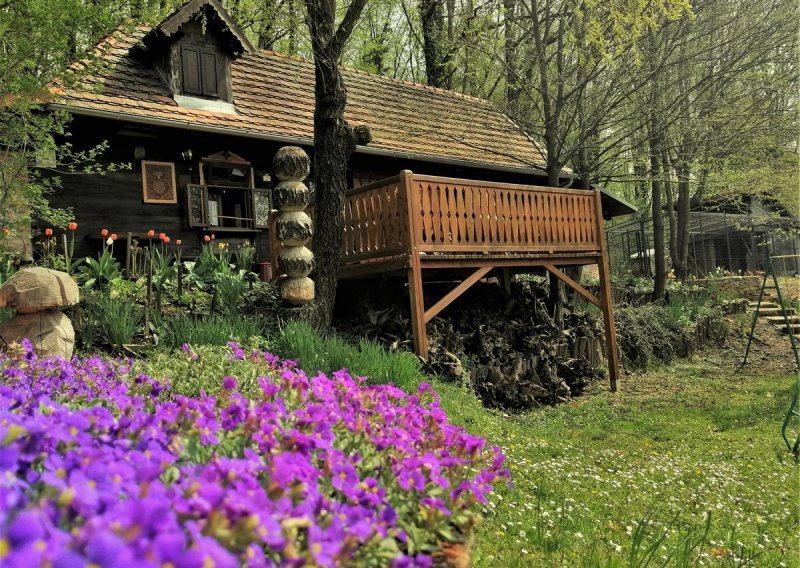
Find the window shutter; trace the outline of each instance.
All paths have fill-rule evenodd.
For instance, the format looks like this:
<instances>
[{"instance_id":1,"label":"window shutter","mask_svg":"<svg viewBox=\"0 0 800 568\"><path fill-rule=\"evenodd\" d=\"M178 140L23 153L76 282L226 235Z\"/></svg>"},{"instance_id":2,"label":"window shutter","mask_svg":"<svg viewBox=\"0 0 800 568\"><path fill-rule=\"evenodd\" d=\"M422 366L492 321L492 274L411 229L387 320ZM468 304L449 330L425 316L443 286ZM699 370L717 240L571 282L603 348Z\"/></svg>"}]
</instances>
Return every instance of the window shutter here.
<instances>
[{"instance_id":1,"label":"window shutter","mask_svg":"<svg viewBox=\"0 0 800 568\"><path fill-rule=\"evenodd\" d=\"M270 190L261 188L255 188L251 190L252 192L252 209L253 227L257 229L264 229L269 227L271 207Z\"/></svg>"},{"instance_id":2,"label":"window shutter","mask_svg":"<svg viewBox=\"0 0 800 568\"><path fill-rule=\"evenodd\" d=\"M187 202L188 222L190 227L203 227L207 226L207 220L206 216L207 208L207 197L205 187L200 185L190 184L187 188Z\"/></svg>"},{"instance_id":3,"label":"window shutter","mask_svg":"<svg viewBox=\"0 0 800 568\"><path fill-rule=\"evenodd\" d=\"M201 60L202 68L201 72L202 84L202 94L208 96L219 96L217 54L211 51L201 50Z\"/></svg>"},{"instance_id":4,"label":"window shutter","mask_svg":"<svg viewBox=\"0 0 800 568\"><path fill-rule=\"evenodd\" d=\"M201 54L199 49L187 47L181 48L182 74L182 89L184 93L200 95L203 91L203 86L201 78Z\"/></svg>"}]
</instances>

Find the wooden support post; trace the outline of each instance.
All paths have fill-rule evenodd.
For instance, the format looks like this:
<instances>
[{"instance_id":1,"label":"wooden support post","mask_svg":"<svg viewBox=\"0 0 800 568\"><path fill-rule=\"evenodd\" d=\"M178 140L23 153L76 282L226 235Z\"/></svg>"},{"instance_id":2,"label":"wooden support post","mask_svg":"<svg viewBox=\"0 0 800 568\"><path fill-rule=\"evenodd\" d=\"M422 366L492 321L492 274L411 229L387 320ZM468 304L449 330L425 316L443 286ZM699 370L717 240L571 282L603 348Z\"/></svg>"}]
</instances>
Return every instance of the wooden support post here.
<instances>
[{"instance_id":1,"label":"wooden support post","mask_svg":"<svg viewBox=\"0 0 800 568\"><path fill-rule=\"evenodd\" d=\"M427 360L428 354L428 348L424 304L423 288L421 274L421 269L417 263L417 266L413 266L408 269L408 278L412 328L415 351L421 358Z\"/></svg>"},{"instance_id":2,"label":"wooden support post","mask_svg":"<svg viewBox=\"0 0 800 568\"><path fill-rule=\"evenodd\" d=\"M153 264L153 252L152 245L150 243L148 252L149 260L147 269L146 288L147 286L146 295L146 302L144 318L144 331L145 341L149 343L150 333L151 310L152 296Z\"/></svg>"},{"instance_id":3,"label":"wooden support post","mask_svg":"<svg viewBox=\"0 0 800 568\"><path fill-rule=\"evenodd\" d=\"M401 174L403 187L400 194L406 203L401 203L401 212L404 205L407 215L406 235L408 242L409 259L408 278L412 328L415 351L422 359L427 360L428 356L428 347L424 303L424 294L422 278L422 270L418 248L421 218L415 215L413 189L413 173L409 170L403 170Z\"/></svg>"},{"instance_id":4,"label":"wooden support post","mask_svg":"<svg viewBox=\"0 0 800 568\"><path fill-rule=\"evenodd\" d=\"M597 232L600 243L601 254L598 260L601 308L604 318L604 327L606 342L606 348L611 392L617 392L620 373L616 331L613 310L613 298L611 286L610 272L602 212L601 195L599 191L595 191L595 211Z\"/></svg>"},{"instance_id":5,"label":"wooden support post","mask_svg":"<svg viewBox=\"0 0 800 568\"><path fill-rule=\"evenodd\" d=\"M551 263L547 263L543 265L547 270L582 296L591 303L602 308L600 300L569 276Z\"/></svg>"},{"instance_id":6,"label":"wooden support post","mask_svg":"<svg viewBox=\"0 0 800 568\"><path fill-rule=\"evenodd\" d=\"M502 268L501 275L502 283L504 290L509 297L511 294L511 288L512 274L510 268Z\"/></svg>"},{"instance_id":7,"label":"wooden support post","mask_svg":"<svg viewBox=\"0 0 800 568\"><path fill-rule=\"evenodd\" d=\"M132 236L132 232L127 232L126 235L125 263L125 274L126 278L131 278L131 252Z\"/></svg>"},{"instance_id":8,"label":"wooden support post","mask_svg":"<svg viewBox=\"0 0 800 568\"><path fill-rule=\"evenodd\" d=\"M435 304L428 310L424 312L424 322L427 323L445 308L460 296L475 283L486 275L492 268L491 266L479 268L472 274L458 285Z\"/></svg>"}]
</instances>

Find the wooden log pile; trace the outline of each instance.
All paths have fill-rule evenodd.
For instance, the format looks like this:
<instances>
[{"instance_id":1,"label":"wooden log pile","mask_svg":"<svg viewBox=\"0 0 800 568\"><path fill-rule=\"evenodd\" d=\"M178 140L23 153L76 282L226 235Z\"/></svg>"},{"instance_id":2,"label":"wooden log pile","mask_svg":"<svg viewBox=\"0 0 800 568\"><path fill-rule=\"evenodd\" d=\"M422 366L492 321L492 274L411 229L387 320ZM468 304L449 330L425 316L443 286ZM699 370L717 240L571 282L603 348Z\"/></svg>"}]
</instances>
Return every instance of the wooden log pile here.
<instances>
[{"instance_id":1,"label":"wooden log pile","mask_svg":"<svg viewBox=\"0 0 800 568\"><path fill-rule=\"evenodd\" d=\"M599 367L603 360L600 325L586 316L569 314L565 319L563 328L558 326L549 315L542 300L528 283L515 283L511 296L506 296L500 288L490 284L478 285L461 299L458 309L433 320L429 325L430 357L428 364L433 372L455 375L459 369L465 369L466 377L486 405L510 410L521 410L539 405L565 402L573 396L581 394L588 384L602 377Z\"/></svg>"},{"instance_id":2,"label":"wooden log pile","mask_svg":"<svg viewBox=\"0 0 800 568\"><path fill-rule=\"evenodd\" d=\"M434 374L471 385L487 405L512 410L520 410L539 405L563 402L582 392L589 383L602 377L600 366L604 361L601 325L591 317L568 314L564 319L563 329L554 322L544 305L545 291L526 282L514 282L510 296L500 286L490 283L478 283L427 325L430 349L427 370ZM391 347L410 348L411 328L403 295L383 288L381 295L362 290L353 293L353 299L341 298L342 304L359 306L360 310L346 322L338 318L337 330L376 338ZM433 302L438 298L433 296L425 302ZM390 297L396 303L386 304Z\"/></svg>"}]
</instances>

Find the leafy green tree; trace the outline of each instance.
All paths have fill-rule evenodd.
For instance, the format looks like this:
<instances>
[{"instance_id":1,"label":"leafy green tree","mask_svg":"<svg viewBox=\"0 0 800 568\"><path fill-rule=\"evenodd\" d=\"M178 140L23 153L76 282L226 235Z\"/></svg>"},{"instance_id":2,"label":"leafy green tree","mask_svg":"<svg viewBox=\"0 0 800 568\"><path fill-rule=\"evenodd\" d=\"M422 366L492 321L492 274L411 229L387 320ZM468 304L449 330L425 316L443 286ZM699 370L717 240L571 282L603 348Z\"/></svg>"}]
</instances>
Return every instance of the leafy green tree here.
<instances>
[{"instance_id":1,"label":"leafy green tree","mask_svg":"<svg viewBox=\"0 0 800 568\"><path fill-rule=\"evenodd\" d=\"M44 112L44 105L52 99L51 88L80 80L81 73L90 72L93 62L91 49L94 42L109 32L128 9L122 0L95 2L87 0L14 0L0 3L0 149L0 225L6 238L27 235L32 218L38 218L51 225L63 225L69 220L70 212L51 208L47 201L47 195L59 187L60 177L77 171L100 172L96 159L105 148L103 143L89 150L76 151L69 145L67 127L70 117L64 112ZM70 65L78 60L85 60L85 65L70 70ZM56 139L64 140L56 145Z\"/></svg>"}]
</instances>

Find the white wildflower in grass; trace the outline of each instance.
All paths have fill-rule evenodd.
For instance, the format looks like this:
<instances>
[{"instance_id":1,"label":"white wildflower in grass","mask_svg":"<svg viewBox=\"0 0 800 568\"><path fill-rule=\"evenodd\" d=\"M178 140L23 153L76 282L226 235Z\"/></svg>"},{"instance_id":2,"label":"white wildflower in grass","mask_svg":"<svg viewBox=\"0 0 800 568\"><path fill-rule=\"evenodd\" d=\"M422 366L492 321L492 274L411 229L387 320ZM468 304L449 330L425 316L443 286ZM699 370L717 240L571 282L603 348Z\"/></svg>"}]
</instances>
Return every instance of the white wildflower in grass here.
<instances>
[{"instance_id":1,"label":"white wildflower in grass","mask_svg":"<svg viewBox=\"0 0 800 568\"><path fill-rule=\"evenodd\" d=\"M598 565L615 565L623 551L628 554L642 534L639 557L663 535L652 564L724 566L795 566L797 514L790 488L796 486L797 471L775 438L774 426L781 418L774 408L793 377L723 377L718 368L705 367L701 375L691 367L679 367L629 379L633 386L610 399L603 395L585 397L577 407L542 408L486 426L498 434L489 440L507 449L514 487L498 491L485 506L492 513L476 531L475 567L519 565L520 547L514 544L523 529L522 545L528 552L524 566L580 566L586 558L598 557ZM636 381L656 381L654 387L638 393ZM771 402L766 402L765 391L777 393ZM683 553L687 543L700 543L689 552ZM736 419L738 426L726 426L725 421ZM474 429L479 430L486 419L480 418ZM593 440L586 444L587 430Z\"/></svg>"}]
</instances>

